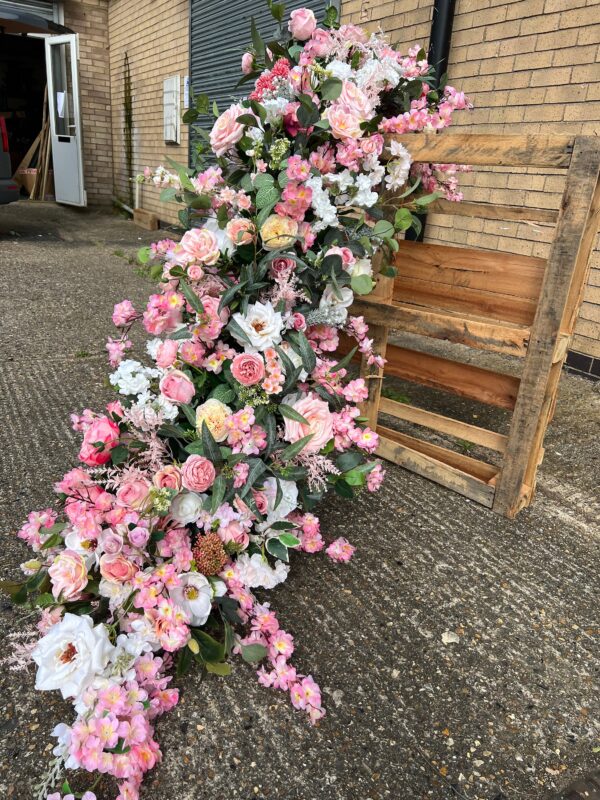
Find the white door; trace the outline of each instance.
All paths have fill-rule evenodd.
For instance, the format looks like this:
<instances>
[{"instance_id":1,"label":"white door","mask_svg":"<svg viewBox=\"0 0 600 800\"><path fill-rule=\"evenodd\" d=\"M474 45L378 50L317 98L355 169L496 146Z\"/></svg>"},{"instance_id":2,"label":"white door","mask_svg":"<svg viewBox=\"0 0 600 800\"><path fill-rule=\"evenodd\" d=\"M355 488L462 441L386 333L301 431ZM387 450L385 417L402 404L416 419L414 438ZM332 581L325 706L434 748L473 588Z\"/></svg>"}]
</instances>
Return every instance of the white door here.
<instances>
[{"instance_id":1,"label":"white door","mask_svg":"<svg viewBox=\"0 0 600 800\"><path fill-rule=\"evenodd\" d=\"M67 34L45 38L45 43L48 96L48 104L54 176L55 196L57 202L84 207L87 203L83 177L82 138L78 84L78 34Z\"/></svg>"}]
</instances>

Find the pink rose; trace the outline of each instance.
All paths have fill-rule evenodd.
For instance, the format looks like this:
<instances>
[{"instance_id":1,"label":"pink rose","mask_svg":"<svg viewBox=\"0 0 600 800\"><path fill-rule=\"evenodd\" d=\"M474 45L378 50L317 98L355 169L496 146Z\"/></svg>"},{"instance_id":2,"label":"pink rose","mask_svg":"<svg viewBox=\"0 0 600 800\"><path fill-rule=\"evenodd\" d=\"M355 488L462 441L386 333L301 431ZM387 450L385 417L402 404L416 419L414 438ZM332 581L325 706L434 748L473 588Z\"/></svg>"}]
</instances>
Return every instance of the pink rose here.
<instances>
[{"instance_id":1,"label":"pink rose","mask_svg":"<svg viewBox=\"0 0 600 800\"><path fill-rule=\"evenodd\" d=\"M234 520L223 526L218 529L218 534L224 544L233 543L243 550L247 548L249 543L249 536L247 531L239 521Z\"/></svg>"},{"instance_id":2,"label":"pink rose","mask_svg":"<svg viewBox=\"0 0 600 800\"><path fill-rule=\"evenodd\" d=\"M361 118L347 111L344 106L336 102L331 105L325 113L331 127L331 131L334 137L343 140L361 138L363 132L360 127Z\"/></svg>"},{"instance_id":3,"label":"pink rose","mask_svg":"<svg viewBox=\"0 0 600 800\"><path fill-rule=\"evenodd\" d=\"M361 140L361 149L364 155L369 155L374 154L379 155L382 153L384 145L384 137L380 134L374 134Z\"/></svg>"},{"instance_id":4,"label":"pink rose","mask_svg":"<svg viewBox=\"0 0 600 800\"><path fill-rule=\"evenodd\" d=\"M150 537L150 533L148 529L141 526L137 526L131 530L127 534L130 544L137 548L141 549L145 547Z\"/></svg>"},{"instance_id":5,"label":"pink rose","mask_svg":"<svg viewBox=\"0 0 600 800\"><path fill-rule=\"evenodd\" d=\"M198 455L190 455L182 467L182 483L185 488L191 491L198 492L205 492L214 482L216 475L215 469L212 463L205 457Z\"/></svg>"},{"instance_id":6,"label":"pink rose","mask_svg":"<svg viewBox=\"0 0 600 800\"><path fill-rule=\"evenodd\" d=\"M234 104L221 115L220 115L214 124L210 134L210 143L214 153L218 156L222 156L229 150L242 138L244 131L244 126L236 121L238 117L249 111L238 104Z\"/></svg>"},{"instance_id":7,"label":"pink rose","mask_svg":"<svg viewBox=\"0 0 600 800\"><path fill-rule=\"evenodd\" d=\"M211 231L206 228L193 228L185 233L182 238L180 243L185 252L197 260L207 265L214 265L220 257L220 252L216 235Z\"/></svg>"},{"instance_id":8,"label":"pink rose","mask_svg":"<svg viewBox=\"0 0 600 800\"><path fill-rule=\"evenodd\" d=\"M347 247L332 246L326 251L326 256L333 255L339 255L342 260L342 265L345 267L353 265L356 261L355 257L351 250Z\"/></svg>"},{"instance_id":9,"label":"pink rose","mask_svg":"<svg viewBox=\"0 0 600 800\"><path fill-rule=\"evenodd\" d=\"M304 55L310 58L322 57L328 55L332 44L332 40L331 33L323 29L319 28L314 31L311 38L304 47Z\"/></svg>"},{"instance_id":10,"label":"pink rose","mask_svg":"<svg viewBox=\"0 0 600 800\"><path fill-rule=\"evenodd\" d=\"M248 219L240 217L233 219L227 224L226 229L227 237L237 246L249 244L255 240L256 233L256 229L253 223Z\"/></svg>"},{"instance_id":11,"label":"pink rose","mask_svg":"<svg viewBox=\"0 0 600 800\"><path fill-rule=\"evenodd\" d=\"M294 312L292 315L292 320L293 328L298 331L306 331L307 325L304 315L299 312Z\"/></svg>"},{"instance_id":12,"label":"pink rose","mask_svg":"<svg viewBox=\"0 0 600 800\"><path fill-rule=\"evenodd\" d=\"M252 72L254 64L254 57L250 52L245 52L242 57L241 66L241 71L246 75Z\"/></svg>"},{"instance_id":13,"label":"pink rose","mask_svg":"<svg viewBox=\"0 0 600 800\"><path fill-rule=\"evenodd\" d=\"M257 384L264 378L265 372L264 362L261 356L255 354L243 353L235 356L231 365L231 372L234 378L241 384L245 386L249 386Z\"/></svg>"},{"instance_id":14,"label":"pink rose","mask_svg":"<svg viewBox=\"0 0 600 800\"><path fill-rule=\"evenodd\" d=\"M99 538L98 543L99 547L108 555L115 555L122 551L123 543L123 537L111 529L104 529Z\"/></svg>"},{"instance_id":15,"label":"pink rose","mask_svg":"<svg viewBox=\"0 0 600 800\"><path fill-rule=\"evenodd\" d=\"M301 41L309 39L315 31L317 26L317 22L313 11L306 8L301 8L291 12L288 28L294 38Z\"/></svg>"},{"instance_id":16,"label":"pink rose","mask_svg":"<svg viewBox=\"0 0 600 800\"><path fill-rule=\"evenodd\" d=\"M168 339L161 343L157 350L156 358L156 362L159 367L165 369L171 366L177 358L178 344L176 340Z\"/></svg>"},{"instance_id":17,"label":"pink rose","mask_svg":"<svg viewBox=\"0 0 600 800\"><path fill-rule=\"evenodd\" d=\"M276 280L286 280L290 278L296 267L296 263L294 259L283 256L272 259L270 266L270 275Z\"/></svg>"},{"instance_id":18,"label":"pink rose","mask_svg":"<svg viewBox=\"0 0 600 800\"><path fill-rule=\"evenodd\" d=\"M75 551L66 549L57 556L48 570L52 585L52 594L57 601L62 594L62 600L72 600L78 597L88 582L87 567L83 557Z\"/></svg>"},{"instance_id":19,"label":"pink rose","mask_svg":"<svg viewBox=\"0 0 600 800\"><path fill-rule=\"evenodd\" d=\"M107 404L106 408L109 413L115 416L123 417L124 413L123 407L120 401L116 400L117 401L111 401Z\"/></svg>"},{"instance_id":20,"label":"pink rose","mask_svg":"<svg viewBox=\"0 0 600 800\"><path fill-rule=\"evenodd\" d=\"M156 488L161 489L165 488L179 491L181 488L181 471L176 465L173 464L167 465L154 474L152 483Z\"/></svg>"},{"instance_id":21,"label":"pink rose","mask_svg":"<svg viewBox=\"0 0 600 800\"><path fill-rule=\"evenodd\" d=\"M173 403L189 404L195 393L195 388L193 382L181 370L172 370L163 376L159 385L160 390L163 396Z\"/></svg>"},{"instance_id":22,"label":"pink rose","mask_svg":"<svg viewBox=\"0 0 600 800\"><path fill-rule=\"evenodd\" d=\"M138 567L121 554L111 555L104 554L100 559L100 573L106 580L123 583L133 580L138 571Z\"/></svg>"},{"instance_id":23,"label":"pink rose","mask_svg":"<svg viewBox=\"0 0 600 800\"><path fill-rule=\"evenodd\" d=\"M120 434L118 425L107 417L102 416L94 419L84 434L83 443L79 453L79 459L86 464L90 466L99 466L106 463L110 460L110 452L118 443Z\"/></svg>"},{"instance_id":24,"label":"pink rose","mask_svg":"<svg viewBox=\"0 0 600 800\"><path fill-rule=\"evenodd\" d=\"M118 327L122 327L127 325L133 321L136 318L137 314L130 300L124 300L114 306L112 318L113 323Z\"/></svg>"},{"instance_id":25,"label":"pink rose","mask_svg":"<svg viewBox=\"0 0 600 800\"><path fill-rule=\"evenodd\" d=\"M122 506L135 509L142 509L148 497L148 493L151 485L146 480L131 480L122 484L117 490L116 495L118 503Z\"/></svg>"},{"instance_id":26,"label":"pink rose","mask_svg":"<svg viewBox=\"0 0 600 800\"><path fill-rule=\"evenodd\" d=\"M286 418L284 438L292 443L312 433L312 438L304 448L304 452L317 452L323 448L333 436L333 418L327 403L314 393L309 393L292 404L293 408L307 420L307 424L302 423Z\"/></svg>"},{"instance_id":27,"label":"pink rose","mask_svg":"<svg viewBox=\"0 0 600 800\"><path fill-rule=\"evenodd\" d=\"M342 90L337 102L341 106L350 114L364 121L373 115L373 109L372 104L366 95L356 84L351 81L343 81Z\"/></svg>"},{"instance_id":28,"label":"pink rose","mask_svg":"<svg viewBox=\"0 0 600 800\"><path fill-rule=\"evenodd\" d=\"M195 281L200 281L204 275L204 271L200 265L196 264L191 264L187 269L187 273L190 280Z\"/></svg>"},{"instance_id":29,"label":"pink rose","mask_svg":"<svg viewBox=\"0 0 600 800\"><path fill-rule=\"evenodd\" d=\"M268 510L268 499L266 494L264 491L260 491L253 489L251 489L252 494L257 508L260 514L265 515Z\"/></svg>"}]
</instances>

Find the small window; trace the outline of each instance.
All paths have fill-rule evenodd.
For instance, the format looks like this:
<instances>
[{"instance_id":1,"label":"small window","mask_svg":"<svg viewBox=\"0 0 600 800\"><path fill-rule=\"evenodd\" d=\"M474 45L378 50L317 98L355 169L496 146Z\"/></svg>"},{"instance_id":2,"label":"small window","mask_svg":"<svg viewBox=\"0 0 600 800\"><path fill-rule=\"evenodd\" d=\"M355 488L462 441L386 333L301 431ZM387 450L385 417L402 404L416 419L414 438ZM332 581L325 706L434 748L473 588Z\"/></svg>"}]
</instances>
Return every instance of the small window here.
<instances>
[{"instance_id":1,"label":"small window","mask_svg":"<svg viewBox=\"0 0 600 800\"><path fill-rule=\"evenodd\" d=\"M164 139L166 143L179 144L180 140L180 80L179 75L166 78L163 83L164 134Z\"/></svg>"}]
</instances>

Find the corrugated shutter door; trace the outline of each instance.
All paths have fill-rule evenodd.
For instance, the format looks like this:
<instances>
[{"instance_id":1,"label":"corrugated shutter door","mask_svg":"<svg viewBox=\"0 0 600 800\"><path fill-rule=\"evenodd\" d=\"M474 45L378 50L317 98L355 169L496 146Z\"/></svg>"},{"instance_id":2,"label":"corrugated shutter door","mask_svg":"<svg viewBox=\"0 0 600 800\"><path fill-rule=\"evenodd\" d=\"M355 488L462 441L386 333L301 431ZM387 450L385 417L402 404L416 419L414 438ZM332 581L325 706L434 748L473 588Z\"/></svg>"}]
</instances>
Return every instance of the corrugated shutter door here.
<instances>
[{"instance_id":1,"label":"corrugated shutter door","mask_svg":"<svg viewBox=\"0 0 600 800\"><path fill-rule=\"evenodd\" d=\"M17 0L0 0L0 13L4 10L35 14L49 20L56 21L55 8L55 3L51 0L22 0L22 3Z\"/></svg>"},{"instance_id":2,"label":"corrugated shutter door","mask_svg":"<svg viewBox=\"0 0 600 800\"><path fill-rule=\"evenodd\" d=\"M248 94L251 84L245 84L235 89L236 84L242 76L240 67L242 54L251 41L250 31L251 17L255 20L263 39L270 40L276 38L277 24L272 17L265 0L230 0L225 4L220 0L192 0L191 5L190 61L191 83L194 93L207 93L211 101L216 100L220 111L224 110L234 101ZM320 23L323 17L327 6L331 4L330 0L292 0L286 3L286 21L292 10L303 7L312 8Z\"/></svg>"}]
</instances>

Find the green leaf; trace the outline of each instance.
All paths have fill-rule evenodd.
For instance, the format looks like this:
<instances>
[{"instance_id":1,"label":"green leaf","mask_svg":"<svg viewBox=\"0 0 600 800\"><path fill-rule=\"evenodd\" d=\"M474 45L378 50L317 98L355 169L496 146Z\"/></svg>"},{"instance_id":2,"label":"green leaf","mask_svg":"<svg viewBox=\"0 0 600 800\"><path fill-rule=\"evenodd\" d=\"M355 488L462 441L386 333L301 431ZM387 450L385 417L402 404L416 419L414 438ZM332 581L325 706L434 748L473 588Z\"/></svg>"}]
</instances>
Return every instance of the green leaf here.
<instances>
[{"instance_id":1,"label":"green leaf","mask_svg":"<svg viewBox=\"0 0 600 800\"><path fill-rule=\"evenodd\" d=\"M149 246L141 247L137 252L137 259L139 264L144 265L148 263L151 257L151 250Z\"/></svg>"},{"instance_id":2,"label":"green leaf","mask_svg":"<svg viewBox=\"0 0 600 800\"><path fill-rule=\"evenodd\" d=\"M354 496L354 492L351 486L344 480L337 480L334 485L335 491L342 497L348 499L352 499Z\"/></svg>"},{"instance_id":3,"label":"green leaf","mask_svg":"<svg viewBox=\"0 0 600 800\"><path fill-rule=\"evenodd\" d=\"M287 533L282 533L284 534L280 534L278 538L281 543L288 548L292 547L296 547L302 542L297 537L291 534Z\"/></svg>"},{"instance_id":4,"label":"green leaf","mask_svg":"<svg viewBox=\"0 0 600 800\"><path fill-rule=\"evenodd\" d=\"M190 649L186 647L179 649L177 657L176 676L179 677L183 676L189 669L193 659L192 653Z\"/></svg>"},{"instance_id":5,"label":"green leaf","mask_svg":"<svg viewBox=\"0 0 600 800\"><path fill-rule=\"evenodd\" d=\"M201 209L206 210L211 208L212 202L210 196L205 194L200 194L190 200L189 204L191 208L196 209Z\"/></svg>"},{"instance_id":6,"label":"green leaf","mask_svg":"<svg viewBox=\"0 0 600 800\"><path fill-rule=\"evenodd\" d=\"M220 449L205 421L203 419L201 433L202 443L205 457L207 458L216 466L222 463L222 457Z\"/></svg>"},{"instance_id":7,"label":"green leaf","mask_svg":"<svg viewBox=\"0 0 600 800\"><path fill-rule=\"evenodd\" d=\"M227 481L221 473L216 478L211 489L212 494L211 499L211 513L214 514L223 501L227 487Z\"/></svg>"},{"instance_id":8,"label":"green leaf","mask_svg":"<svg viewBox=\"0 0 600 800\"><path fill-rule=\"evenodd\" d=\"M168 334L166 338L174 340L184 340L191 339L192 335L190 331L185 327L178 330Z\"/></svg>"},{"instance_id":9,"label":"green leaf","mask_svg":"<svg viewBox=\"0 0 600 800\"><path fill-rule=\"evenodd\" d=\"M308 425L309 423L303 416L292 407L286 404L281 403L278 408L283 417L284 417L297 422Z\"/></svg>"},{"instance_id":10,"label":"green leaf","mask_svg":"<svg viewBox=\"0 0 600 800\"><path fill-rule=\"evenodd\" d=\"M178 439L185 439L187 435L186 430L180 426L175 424L166 423L161 426L158 430L159 434L164 437L168 437Z\"/></svg>"},{"instance_id":11,"label":"green leaf","mask_svg":"<svg viewBox=\"0 0 600 800\"><path fill-rule=\"evenodd\" d=\"M407 208L401 208L396 211L394 219L394 226L396 230L401 231L407 230L412 224L413 217L411 213Z\"/></svg>"},{"instance_id":12,"label":"green leaf","mask_svg":"<svg viewBox=\"0 0 600 800\"><path fill-rule=\"evenodd\" d=\"M340 472L345 472L351 470L363 461L361 454L356 451L348 451L338 456L335 463Z\"/></svg>"},{"instance_id":13,"label":"green leaf","mask_svg":"<svg viewBox=\"0 0 600 800\"><path fill-rule=\"evenodd\" d=\"M266 545L267 551L276 558L286 563L289 561L288 550L286 546L276 537L274 537L267 540Z\"/></svg>"},{"instance_id":14,"label":"green leaf","mask_svg":"<svg viewBox=\"0 0 600 800\"><path fill-rule=\"evenodd\" d=\"M173 187L167 187L160 192L159 199L160 202L168 202L173 201L176 197L179 190Z\"/></svg>"},{"instance_id":15,"label":"green leaf","mask_svg":"<svg viewBox=\"0 0 600 800\"><path fill-rule=\"evenodd\" d=\"M180 408L184 413L189 423L195 428L196 426L196 413L194 409L190 405L186 404L181 404Z\"/></svg>"},{"instance_id":16,"label":"green leaf","mask_svg":"<svg viewBox=\"0 0 600 800\"><path fill-rule=\"evenodd\" d=\"M428 195L424 195L415 199L415 205L419 207L424 207L428 205L436 200L441 196L441 192L435 192Z\"/></svg>"},{"instance_id":17,"label":"green leaf","mask_svg":"<svg viewBox=\"0 0 600 800\"><path fill-rule=\"evenodd\" d=\"M358 470L351 470L344 474L344 480L348 485L353 486L362 486L365 484L366 478L364 473Z\"/></svg>"},{"instance_id":18,"label":"green leaf","mask_svg":"<svg viewBox=\"0 0 600 800\"><path fill-rule=\"evenodd\" d=\"M367 275L358 275L351 278L351 288L356 294L363 295L367 295L372 291L373 285L373 281L371 277Z\"/></svg>"},{"instance_id":19,"label":"green leaf","mask_svg":"<svg viewBox=\"0 0 600 800\"><path fill-rule=\"evenodd\" d=\"M259 189L256 195L256 205L257 209L261 209L274 206L279 199L280 195L279 191L273 186L264 186Z\"/></svg>"},{"instance_id":20,"label":"green leaf","mask_svg":"<svg viewBox=\"0 0 600 800\"><path fill-rule=\"evenodd\" d=\"M196 628L191 628L192 635L199 645L201 658L207 662L218 662L222 661L225 655L225 649L223 644L219 642L203 630Z\"/></svg>"},{"instance_id":21,"label":"green leaf","mask_svg":"<svg viewBox=\"0 0 600 800\"><path fill-rule=\"evenodd\" d=\"M275 180L273 176L267 172L262 173L258 173L254 179L253 186L255 190L265 187L270 187L274 185Z\"/></svg>"},{"instance_id":22,"label":"green leaf","mask_svg":"<svg viewBox=\"0 0 600 800\"><path fill-rule=\"evenodd\" d=\"M357 351L358 347L356 346L354 347L328 371L331 373L334 373L346 367L351 361Z\"/></svg>"},{"instance_id":23,"label":"green leaf","mask_svg":"<svg viewBox=\"0 0 600 800\"><path fill-rule=\"evenodd\" d=\"M258 119L252 114L242 114L236 118L236 122L242 125L249 127L258 127Z\"/></svg>"},{"instance_id":24,"label":"green leaf","mask_svg":"<svg viewBox=\"0 0 600 800\"><path fill-rule=\"evenodd\" d=\"M256 643L252 644L247 644L241 645L241 652L243 660L249 663L256 663L266 658L268 652L266 646Z\"/></svg>"},{"instance_id":25,"label":"green leaf","mask_svg":"<svg viewBox=\"0 0 600 800\"><path fill-rule=\"evenodd\" d=\"M250 100L250 105L254 113L263 123L266 121L267 115L266 108L255 100Z\"/></svg>"},{"instance_id":26,"label":"green leaf","mask_svg":"<svg viewBox=\"0 0 600 800\"><path fill-rule=\"evenodd\" d=\"M263 422L263 427L265 430L267 437L267 442L265 451L263 453L264 457L268 456L271 452L276 440L276 421L274 415L268 413Z\"/></svg>"},{"instance_id":27,"label":"green leaf","mask_svg":"<svg viewBox=\"0 0 600 800\"><path fill-rule=\"evenodd\" d=\"M342 91L343 83L339 78L331 77L324 81L321 87L321 95L324 100L334 101L339 97Z\"/></svg>"},{"instance_id":28,"label":"green leaf","mask_svg":"<svg viewBox=\"0 0 600 800\"><path fill-rule=\"evenodd\" d=\"M266 466L262 460L258 459L250 460L250 467L246 482L239 493L239 497L242 499L246 496L256 481L266 470Z\"/></svg>"},{"instance_id":29,"label":"green leaf","mask_svg":"<svg viewBox=\"0 0 600 800\"><path fill-rule=\"evenodd\" d=\"M287 531L291 530L295 530L298 528L298 524L295 524L286 520L280 520L280 521L273 523L270 527L271 530L283 530Z\"/></svg>"},{"instance_id":30,"label":"green leaf","mask_svg":"<svg viewBox=\"0 0 600 800\"><path fill-rule=\"evenodd\" d=\"M214 674L220 677L228 677L231 673L231 666L226 662L205 662L204 666L209 673Z\"/></svg>"},{"instance_id":31,"label":"green leaf","mask_svg":"<svg viewBox=\"0 0 600 800\"><path fill-rule=\"evenodd\" d=\"M204 313L204 308L200 299L193 291L189 285L185 280L181 279L179 282L179 288L190 305L196 313L200 315Z\"/></svg>"},{"instance_id":32,"label":"green leaf","mask_svg":"<svg viewBox=\"0 0 600 800\"><path fill-rule=\"evenodd\" d=\"M297 332L290 332L289 337L290 342L295 351L301 356L304 367L309 374L315 369L316 363L316 355L304 333L299 331Z\"/></svg>"},{"instance_id":33,"label":"green leaf","mask_svg":"<svg viewBox=\"0 0 600 800\"><path fill-rule=\"evenodd\" d=\"M209 396L212 399L216 399L225 404L232 402L235 398L235 392L228 385L224 384L218 384L211 392Z\"/></svg>"},{"instance_id":34,"label":"green leaf","mask_svg":"<svg viewBox=\"0 0 600 800\"><path fill-rule=\"evenodd\" d=\"M56 604L56 601L52 594L48 593L43 593L38 596L35 600L35 604L37 607L44 608Z\"/></svg>"},{"instance_id":35,"label":"green leaf","mask_svg":"<svg viewBox=\"0 0 600 800\"><path fill-rule=\"evenodd\" d=\"M265 53L265 46L263 41L258 30L254 17L251 17L251 33L252 43L256 54L260 59L264 59Z\"/></svg>"},{"instance_id":36,"label":"green leaf","mask_svg":"<svg viewBox=\"0 0 600 800\"><path fill-rule=\"evenodd\" d=\"M385 219L380 219L375 225L372 230L372 233L376 236L383 238L388 237L393 237L395 231L394 229L394 225Z\"/></svg>"},{"instance_id":37,"label":"green leaf","mask_svg":"<svg viewBox=\"0 0 600 800\"><path fill-rule=\"evenodd\" d=\"M221 298L219 305L219 312L230 305L232 300L239 291L246 285L246 281L241 281L240 283L236 283L226 289Z\"/></svg>"},{"instance_id":38,"label":"green leaf","mask_svg":"<svg viewBox=\"0 0 600 800\"><path fill-rule=\"evenodd\" d=\"M212 113L216 119L219 115L219 109L216 100L214 100L212 106Z\"/></svg>"},{"instance_id":39,"label":"green leaf","mask_svg":"<svg viewBox=\"0 0 600 800\"><path fill-rule=\"evenodd\" d=\"M284 463L291 460L297 456L314 436L315 435L311 433L286 447L280 454L280 460Z\"/></svg>"}]
</instances>

